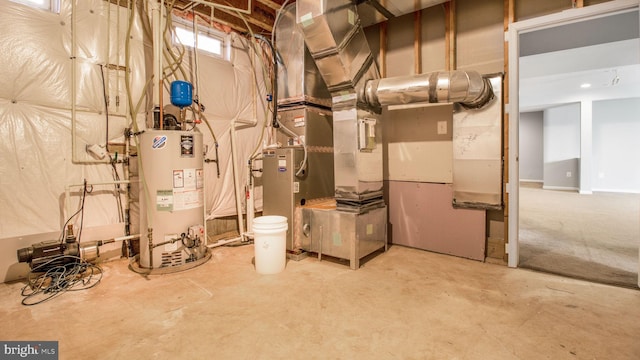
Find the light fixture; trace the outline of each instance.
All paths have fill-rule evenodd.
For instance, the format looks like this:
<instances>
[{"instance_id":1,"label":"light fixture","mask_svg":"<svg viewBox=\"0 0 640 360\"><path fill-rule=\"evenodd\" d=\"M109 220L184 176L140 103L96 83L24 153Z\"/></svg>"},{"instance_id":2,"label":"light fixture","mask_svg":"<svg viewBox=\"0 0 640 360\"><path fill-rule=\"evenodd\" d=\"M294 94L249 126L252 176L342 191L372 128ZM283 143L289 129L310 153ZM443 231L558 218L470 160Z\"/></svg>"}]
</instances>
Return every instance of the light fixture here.
<instances>
[{"instance_id":1,"label":"light fixture","mask_svg":"<svg viewBox=\"0 0 640 360\"><path fill-rule=\"evenodd\" d=\"M581 88L586 89L591 87L591 84L589 83L584 83L580 85Z\"/></svg>"}]
</instances>

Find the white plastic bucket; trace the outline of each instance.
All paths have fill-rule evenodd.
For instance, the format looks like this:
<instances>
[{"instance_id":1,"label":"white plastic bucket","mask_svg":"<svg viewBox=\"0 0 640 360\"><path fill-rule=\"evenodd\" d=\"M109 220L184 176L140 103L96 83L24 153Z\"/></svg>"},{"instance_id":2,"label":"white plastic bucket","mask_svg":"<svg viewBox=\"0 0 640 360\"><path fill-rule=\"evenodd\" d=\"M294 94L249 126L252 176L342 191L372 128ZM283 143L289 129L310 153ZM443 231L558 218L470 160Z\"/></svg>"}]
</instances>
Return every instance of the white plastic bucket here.
<instances>
[{"instance_id":1,"label":"white plastic bucket","mask_svg":"<svg viewBox=\"0 0 640 360\"><path fill-rule=\"evenodd\" d=\"M257 272L261 274L276 274L284 270L286 262L286 232L288 228L287 218L282 216L261 216L253 220L255 266Z\"/></svg>"}]
</instances>

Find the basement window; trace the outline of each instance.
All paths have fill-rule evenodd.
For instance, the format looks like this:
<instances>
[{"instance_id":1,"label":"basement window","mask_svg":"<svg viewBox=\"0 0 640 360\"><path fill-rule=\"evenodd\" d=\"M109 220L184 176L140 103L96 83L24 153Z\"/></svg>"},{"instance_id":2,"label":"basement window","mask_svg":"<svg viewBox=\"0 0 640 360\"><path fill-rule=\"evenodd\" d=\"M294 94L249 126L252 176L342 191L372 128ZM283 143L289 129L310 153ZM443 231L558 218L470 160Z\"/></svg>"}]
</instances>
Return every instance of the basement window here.
<instances>
[{"instance_id":1,"label":"basement window","mask_svg":"<svg viewBox=\"0 0 640 360\"><path fill-rule=\"evenodd\" d=\"M60 0L11 0L12 2L21 4L36 8L50 11L55 13L59 13L60 9Z\"/></svg>"},{"instance_id":2,"label":"basement window","mask_svg":"<svg viewBox=\"0 0 640 360\"><path fill-rule=\"evenodd\" d=\"M226 55L227 51L225 51L227 46L226 35L215 31L206 31L208 32L198 31L197 44L198 50L208 55L222 59L229 59ZM185 46L193 48L195 47L196 43L193 31L184 27L176 26L175 31L175 37L178 42Z\"/></svg>"}]
</instances>

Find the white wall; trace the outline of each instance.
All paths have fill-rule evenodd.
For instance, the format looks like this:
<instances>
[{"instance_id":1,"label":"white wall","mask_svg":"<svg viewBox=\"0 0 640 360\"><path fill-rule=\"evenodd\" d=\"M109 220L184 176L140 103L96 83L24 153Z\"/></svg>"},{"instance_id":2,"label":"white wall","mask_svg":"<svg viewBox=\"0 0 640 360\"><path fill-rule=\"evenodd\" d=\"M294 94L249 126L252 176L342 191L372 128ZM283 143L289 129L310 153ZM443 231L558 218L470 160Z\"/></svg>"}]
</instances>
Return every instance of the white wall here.
<instances>
[{"instance_id":1,"label":"white wall","mask_svg":"<svg viewBox=\"0 0 640 360\"><path fill-rule=\"evenodd\" d=\"M543 182L543 177L544 160L543 153L543 126L544 114L541 110L536 112L520 113L519 136L519 165L520 179L524 181L530 181Z\"/></svg>"},{"instance_id":2,"label":"white wall","mask_svg":"<svg viewBox=\"0 0 640 360\"><path fill-rule=\"evenodd\" d=\"M640 98L601 101L593 102L593 191L640 192Z\"/></svg>"},{"instance_id":3,"label":"white wall","mask_svg":"<svg viewBox=\"0 0 640 360\"><path fill-rule=\"evenodd\" d=\"M577 166L580 156L580 131L581 111L580 102L546 109L544 112L544 129L543 133L544 141L544 186L548 188L556 188L579 189L579 175Z\"/></svg>"}]
</instances>

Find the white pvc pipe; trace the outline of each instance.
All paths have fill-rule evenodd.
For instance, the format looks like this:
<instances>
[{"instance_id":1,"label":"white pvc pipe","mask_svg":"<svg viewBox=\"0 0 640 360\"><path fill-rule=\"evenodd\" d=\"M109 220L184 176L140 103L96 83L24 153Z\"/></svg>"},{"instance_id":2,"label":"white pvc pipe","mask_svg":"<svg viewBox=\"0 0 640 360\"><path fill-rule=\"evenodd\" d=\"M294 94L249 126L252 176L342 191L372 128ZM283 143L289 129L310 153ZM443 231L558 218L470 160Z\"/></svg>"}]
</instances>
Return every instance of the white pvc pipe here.
<instances>
[{"instance_id":1,"label":"white pvc pipe","mask_svg":"<svg viewBox=\"0 0 640 360\"><path fill-rule=\"evenodd\" d=\"M160 92L164 90L160 85L162 74L162 36L163 30L161 24L161 10L162 4L156 1L151 1L149 4L151 15L153 39L153 69L154 85L158 83L158 89L152 92L153 102L154 106L160 106ZM162 119L160 119L160 123L162 123Z\"/></svg>"},{"instance_id":2,"label":"white pvc pipe","mask_svg":"<svg viewBox=\"0 0 640 360\"><path fill-rule=\"evenodd\" d=\"M76 48L76 0L71 0L71 58L72 62L71 77L71 128L72 132L71 136L72 150L72 162L77 162L76 155L76 110L76 73L77 69Z\"/></svg>"},{"instance_id":3,"label":"white pvc pipe","mask_svg":"<svg viewBox=\"0 0 640 360\"><path fill-rule=\"evenodd\" d=\"M65 204L64 207L67 213L67 215L71 215L71 210L69 208L70 189L76 187L84 187L85 185L90 186L107 185L124 184L128 184L132 182L129 180L120 180L118 181L100 182L96 183L76 184L66 185L65 188L65 201L64 199Z\"/></svg>"},{"instance_id":4,"label":"white pvc pipe","mask_svg":"<svg viewBox=\"0 0 640 360\"><path fill-rule=\"evenodd\" d=\"M106 80L104 85L108 100L105 104L106 109L105 110L107 114L109 113L108 109L108 105L111 100L109 96L110 92L110 69L109 71L110 58L109 53L110 55L111 39L111 1L108 1L106 7L107 5L107 21L106 19L107 27L107 34L106 47L105 58L106 56L105 64L105 68L106 74L105 78ZM108 130L108 122L107 124L107 132ZM109 140L107 137L107 144Z\"/></svg>"},{"instance_id":5,"label":"white pvc pipe","mask_svg":"<svg viewBox=\"0 0 640 360\"><path fill-rule=\"evenodd\" d=\"M212 248L224 245L235 242L244 240L244 236L239 236L234 238L226 240L221 240L213 244L207 245L208 248Z\"/></svg>"},{"instance_id":6,"label":"white pvc pipe","mask_svg":"<svg viewBox=\"0 0 640 360\"><path fill-rule=\"evenodd\" d=\"M247 218L247 232L253 232L252 224L255 216L254 191L254 186L252 170L252 162L248 160L248 167L247 190L247 196L246 200L247 204L246 206Z\"/></svg>"},{"instance_id":7,"label":"white pvc pipe","mask_svg":"<svg viewBox=\"0 0 640 360\"><path fill-rule=\"evenodd\" d=\"M112 239L117 242L117 241L121 241L135 239L140 237L140 234L134 234L136 235L131 235L114 238Z\"/></svg>"},{"instance_id":8,"label":"white pvc pipe","mask_svg":"<svg viewBox=\"0 0 640 360\"><path fill-rule=\"evenodd\" d=\"M247 232L252 232L252 223L255 216L254 189L252 178L252 169L251 163L249 160L248 167L247 187L248 195L246 198L247 228ZM258 124L257 115L257 95L256 91L257 85L252 87L252 113L253 117L251 120L241 119L237 119L237 122L247 126L255 126ZM256 79L255 68L255 63L254 59L255 55L253 47L249 46L249 54L251 61L251 72L254 79ZM235 123L231 123L233 128L235 134ZM241 231L241 235L244 239L245 233ZM240 180L235 178L234 178L234 182Z\"/></svg>"},{"instance_id":9,"label":"white pvc pipe","mask_svg":"<svg viewBox=\"0 0 640 360\"><path fill-rule=\"evenodd\" d=\"M76 36L77 28L76 1L74 0L71 3L71 83L71 139L72 163L76 164L82 162L77 158L76 121L77 106L76 102L77 88L77 41ZM102 160L83 159L82 163L109 163L110 159L106 157Z\"/></svg>"},{"instance_id":10,"label":"white pvc pipe","mask_svg":"<svg viewBox=\"0 0 640 360\"><path fill-rule=\"evenodd\" d=\"M232 168L234 184L234 189L236 200L236 208L238 219L239 232L241 237L245 236L244 235L244 228L242 208L242 199L241 194L239 174L239 170L237 164L237 155L236 124L236 120L235 118L231 121L230 134L231 149L232 161Z\"/></svg>"}]
</instances>

